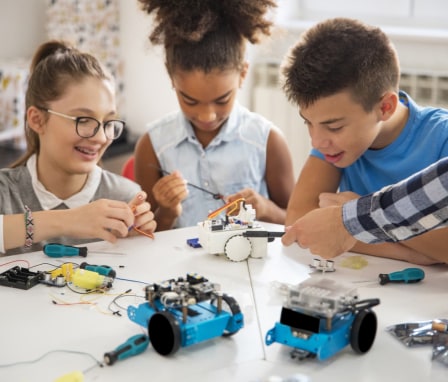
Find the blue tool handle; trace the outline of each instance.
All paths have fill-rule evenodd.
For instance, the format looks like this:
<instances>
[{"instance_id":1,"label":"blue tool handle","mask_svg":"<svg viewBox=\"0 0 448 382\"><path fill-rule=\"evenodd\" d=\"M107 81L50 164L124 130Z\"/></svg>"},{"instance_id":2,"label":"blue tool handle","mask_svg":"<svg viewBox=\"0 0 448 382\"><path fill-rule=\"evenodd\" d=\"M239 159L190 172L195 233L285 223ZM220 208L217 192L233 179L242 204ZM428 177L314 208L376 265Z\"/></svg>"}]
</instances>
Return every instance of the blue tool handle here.
<instances>
[{"instance_id":1,"label":"blue tool handle","mask_svg":"<svg viewBox=\"0 0 448 382\"><path fill-rule=\"evenodd\" d=\"M115 278L116 276L116 272L110 266L104 265L97 265L89 264L85 262L82 262L79 267L82 269L84 269L95 272L108 277Z\"/></svg>"},{"instance_id":2,"label":"blue tool handle","mask_svg":"<svg viewBox=\"0 0 448 382\"><path fill-rule=\"evenodd\" d=\"M63 257L68 256L80 256L84 257L87 256L87 247L78 247L60 244L58 243L50 243L43 246L43 251L47 256L55 258Z\"/></svg>"},{"instance_id":3,"label":"blue tool handle","mask_svg":"<svg viewBox=\"0 0 448 382\"><path fill-rule=\"evenodd\" d=\"M139 334L131 337L124 343L120 345L114 350L110 352L104 354L104 360L107 365L112 365L119 360L123 360L132 356L137 355L145 351L149 344L149 337L143 334Z\"/></svg>"},{"instance_id":4,"label":"blue tool handle","mask_svg":"<svg viewBox=\"0 0 448 382\"><path fill-rule=\"evenodd\" d=\"M382 285L386 284L390 282L395 282L414 283L423 280L425 275L423 270L419 268L407 268L403 270L386 274L379 274L380 284Z\"/></svg>"}]
</instances>

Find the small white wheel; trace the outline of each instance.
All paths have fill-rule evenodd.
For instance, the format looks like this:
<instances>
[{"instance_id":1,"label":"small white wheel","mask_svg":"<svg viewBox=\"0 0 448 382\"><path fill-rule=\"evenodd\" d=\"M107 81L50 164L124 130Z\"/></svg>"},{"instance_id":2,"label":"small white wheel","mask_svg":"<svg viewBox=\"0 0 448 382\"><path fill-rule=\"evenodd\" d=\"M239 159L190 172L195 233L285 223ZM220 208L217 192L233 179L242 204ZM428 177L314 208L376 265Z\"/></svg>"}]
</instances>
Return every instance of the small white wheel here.
<instances>
[{"instance_id":1,"label":"small white wheel","mask_svg":"<svg viewBox=\"0 0 448 382\"><path fill-rule=\"evenodd\" d=\"M234 235L227 240L224 247L224 252L227 257L228 258L233 261L238 262L245 260L249 257L252 251L252 245L249 238L247 238L241 235Z\"/></svg>"}]
</instances>

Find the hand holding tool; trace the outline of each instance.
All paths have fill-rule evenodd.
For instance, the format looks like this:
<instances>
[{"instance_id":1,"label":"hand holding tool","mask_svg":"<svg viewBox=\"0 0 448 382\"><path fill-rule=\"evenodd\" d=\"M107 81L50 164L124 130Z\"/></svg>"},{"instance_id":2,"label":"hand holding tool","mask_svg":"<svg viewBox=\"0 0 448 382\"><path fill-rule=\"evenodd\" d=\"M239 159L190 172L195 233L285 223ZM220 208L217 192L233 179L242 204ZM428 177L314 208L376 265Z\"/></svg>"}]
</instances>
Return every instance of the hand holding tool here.
<instances>
[{"instance_id":1,"label":"hand holding tool","mask_svg":"<svg viewBox=\"0 0 448 382\"><path fill-rule=\"evenodd\" d=\"M387 274L379 274L379 279L380 285L384 285L390 282L394 282L414 283L423 280L425 275L423 270L419 268L407 268L400 271L394 272Z\"/></svg>"},{"instance_id":2,"label":"hand holding tool","mask_svg":"<svg viewBox=\"0 0 448 382\"><path fill-rule=\"evenodd\" d=\"M127 358L132 356L137 355L145 351L149 344L149 337L143 334L139 334L131 337L124 343L118 346L114 351L108 352L104 354L104 362L108 365L112 365L118 360L123 360Z\"/></svg>"}]
</instances>

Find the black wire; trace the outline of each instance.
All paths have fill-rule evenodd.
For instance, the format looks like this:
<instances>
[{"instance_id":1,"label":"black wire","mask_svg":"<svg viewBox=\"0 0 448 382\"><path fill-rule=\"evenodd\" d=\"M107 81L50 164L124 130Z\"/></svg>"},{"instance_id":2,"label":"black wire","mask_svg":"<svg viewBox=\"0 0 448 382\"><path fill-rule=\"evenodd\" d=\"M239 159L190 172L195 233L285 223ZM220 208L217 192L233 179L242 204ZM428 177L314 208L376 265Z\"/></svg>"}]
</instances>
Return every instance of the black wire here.
<instances>
[{"instance_id":1,"label":"black wire","mask_svg":"<svg viewBox=\"0 0 448 382\"><path fill-rule=\"evenodd\" d=\"M59 265L55 265L50 263L44 262L29 267L29 269L37 267L43 265L49 265L53 267L53 270L63 267L61 266L67 264L72 264L79 267L79 264L72 262L65 262Z\"/></svg>"},{"instance_id":2,"label":"black wire","mask_svg":"<svg viewBox=\"0 0 448 382\"><path fill-rule=\"evenodd\" d=\"M121 316L121 314L119 311L115 311L112 309L112 305L116 305L119 309L126 310L128 309L126 308L117 303L117 300L127 297L136 297L144 299L146 298L143 296L139 296L134 294L130 295L128 294L133 290L131 289L130 289L125 292L122 293L117 296L110 302L108 306L108 310L109 310L115 315Z\"/></svg>"},{"instance_id":3,"label":"black wire","mask_svg":"<svg viewBox=\"0 0 448 382\"><path fill-rule=\"evenodd\" d=\"M192 187L209 194L212 195L215 200L221 200L225 203L223 195L222 195L219 193L214 193L206 189L191 183L187 181L187 185ZM158 170L163 174L166 175L170 175L170 172L167 171L163 169L152 164L150 164L150 166Z\"/></svg>"}]
</instances>

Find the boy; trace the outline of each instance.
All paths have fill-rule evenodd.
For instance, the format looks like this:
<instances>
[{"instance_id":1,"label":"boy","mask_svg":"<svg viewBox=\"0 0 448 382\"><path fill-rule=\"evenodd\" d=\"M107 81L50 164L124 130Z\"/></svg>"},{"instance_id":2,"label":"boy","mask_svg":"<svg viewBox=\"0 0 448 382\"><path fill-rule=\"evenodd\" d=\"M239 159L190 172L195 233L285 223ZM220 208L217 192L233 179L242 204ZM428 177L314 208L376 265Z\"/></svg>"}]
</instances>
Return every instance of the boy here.
<instances>
[{"instance_id":1,"label":"boy","mask_svg":"<svg viewBox=\"0 0 448 382\"><path fill-rule=\"evenodd\" d=\"M448 110L419 107L407 94L398 90L399 74L399 61L395 50L387 36L380 29L352 19L336 18L321 22L306 32L292 49L283 66L284 89L289 100L297 104L309 130L313 149L299 177L288 206L286 225L290 225L297 219L313 209L342 204L347 201L376 191L387 185L396 183L448 155ZM446 232L443 228L400 243L368 244L357 242L353 248L355 252L427 264L441 261L446 247Z\"/></svg>"}]
</instances>

